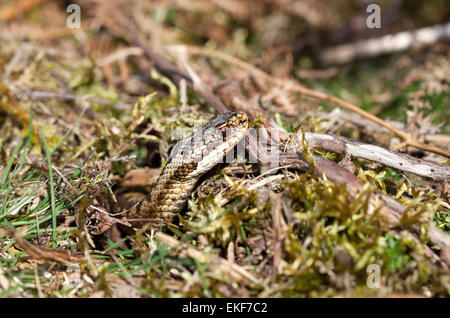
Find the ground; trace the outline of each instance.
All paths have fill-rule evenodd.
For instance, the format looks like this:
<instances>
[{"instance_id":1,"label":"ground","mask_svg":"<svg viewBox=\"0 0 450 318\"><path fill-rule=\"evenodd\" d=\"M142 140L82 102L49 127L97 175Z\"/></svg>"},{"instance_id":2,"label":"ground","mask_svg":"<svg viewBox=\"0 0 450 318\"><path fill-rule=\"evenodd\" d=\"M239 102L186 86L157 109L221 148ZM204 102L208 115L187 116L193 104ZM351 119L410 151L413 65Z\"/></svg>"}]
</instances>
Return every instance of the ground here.
<instances>
[{"instance_id":1,"label":"ground","mask_svg":"<svg viewBox=\"0 0 450 318\"><path fill-rule=\"evenodd\" d=\"M198 184L182 214L171 224L157 221L136 229L120 215L112 215L114 201L126 192L148 192L180 136L191 134L197 122L206 122L216 110L201 89L208 86L229 108L237 108L220 91L221 85L236 88L249 110L252 127L263 127L268 117L288 133L317 132L343 136L449 166L448 157L404 144L400 135L329 100L321 99L275 83L279 80L345 100L375 115L419 142L449 151L450 115L450 44L445 41L399 53L352 61L342 65L326 65L317 60L317 51L334 45L449 21L444 1L398 8L381 1L382 10L390 10L390 22L379 31L355 27L366 13L356 1L330 5L305 0L306 8L291 1L235 1L227 8L215 1L135 1L121 9L125 1L77 1L82 11L81 29L67 28L65 5L56 1L37 1L28 8L14 7L11 1L0 1L0 297L381 297L389 296L446 297L450 296L449 251L431 242L427 234L431 224L450 235L450 183L421 177L366 160L320 149L303 149L306 160L313 164L313 155L331 160L350 172L365 185L357 192L309 169L282 168L274 174L263 174L259 163L237 162L218 166ZM175 75L164 73L119 18L131 20L151 48L198 81L195 85L177 80ZM376 193L384 193L404 205L408 210L396 224L388 223L381 203L372 200ZM294 140L288 139L280 149L292 147ZM244 64L221 57L220 53L233 57Z\"/></svg>"}]
</instances>

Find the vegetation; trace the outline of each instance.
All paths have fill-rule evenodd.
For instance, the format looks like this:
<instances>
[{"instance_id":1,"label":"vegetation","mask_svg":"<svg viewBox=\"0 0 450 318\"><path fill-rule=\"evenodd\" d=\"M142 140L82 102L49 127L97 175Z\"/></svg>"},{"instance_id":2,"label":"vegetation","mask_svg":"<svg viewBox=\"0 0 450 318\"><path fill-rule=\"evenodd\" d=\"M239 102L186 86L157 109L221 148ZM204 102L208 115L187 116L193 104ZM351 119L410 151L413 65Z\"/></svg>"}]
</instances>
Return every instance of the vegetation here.
<instances>
[{"instance_id":1,"label":"vegetation","mask_svg":"<svg viewBox=\"0 0 450 318\"><path fill-rule=\"evenodd\" d=\"M147 61L141 50L125 51L132 46L126 32L116 32L101 13L103 9L117 10L122 1L109 1L106 6L87 0L78 2L83 13L81 31L63 27L67 14L59 1L45 1L12 18L0 14L0 297L355 297L401 296L448 297L450 293L450 273L427 256L426 247L444 259L444 251L429 240L427 232L431 223L450 236L449 183L435 181L354 157L349 159L355 176L365 184L361 191L353 193L345 186L313 173L286 168L265 175L258 164L234 163L217 167L195 188L183 213L171 224L152 222L134 231L123 215L112 215L114 201L127 192L148 192L179 138L192 132L196 123L207 121L215 110L194 87L182 88ZM315 49L339 44L332 35L348 41L364 38L363 29L351 31L357 34L345 39L342 20L359 17L357 1L340 2L340 15L326 23L326 17L334 9L325 5L316 22L307 19L308 14L290 10L278 1L238 1L228 9L210 1L182 1L133 2L132 19L155 48L180 44L191 44L226 53L247 62L277 78L293 79L305 87L339 97L404 128L416 139L448 150L450 107L450 43L441 42L409 52L349 62L343 66L323 66L315 57ZM392 132L356 122L345 115L329 117L336 106L328 101L313 99L267 83L247 71L217 58L187 55L182 58L169 57L173 63L192 70L214 88L228 81L236 82L244 96L260 105L265 113L288 132L310 131L337 134L393 150L403 141ZM408 23L417 27L444 22L449 13L438 6L446 1L427 1L427 15L422 14L423 8L394 9L398 24L381 29L386 34L403 30ZM395 226L387 222L380 202L371 202L372 195L380 192L389 195L408 209ZM448 165L448 158L412 147L395 149L428 160ZM310 153L343 165L344 154L315 149ZM380 288L370 288L368 265L378 265L381 276ZM414 225L421 230L416 241L410 234ZM12 1L0 2L0 13L10 6ZM261 114L250 123L259 126L263 120ZM332 25L342 26L340 34Z\"/></svg>"}]
</instances>

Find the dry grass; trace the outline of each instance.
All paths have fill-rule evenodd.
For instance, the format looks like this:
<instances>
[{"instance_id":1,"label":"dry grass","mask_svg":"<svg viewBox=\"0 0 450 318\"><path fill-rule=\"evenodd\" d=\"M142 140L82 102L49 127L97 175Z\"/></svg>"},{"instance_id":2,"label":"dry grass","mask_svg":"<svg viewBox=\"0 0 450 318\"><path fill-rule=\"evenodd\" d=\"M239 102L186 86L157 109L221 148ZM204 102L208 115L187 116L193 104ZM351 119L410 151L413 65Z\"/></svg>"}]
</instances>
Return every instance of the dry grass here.
<instances>
[{"instance_id":1,"label":"dry grass","mask_svg":"<svg viewBox=\"0 0 450 318\"><path fill-rule=\"evenodd\" d=\"M306 172L284 169L264 175L257 164L234 164L218 167L194 191L183 214L171 225L152 223L140 230L118 233L117 224L124 222L107 214L115 197L126 191L148 191L150 182L159 172L175 143L174 134L191 132L197 120L206 121L214 111L189 87L186 93L152 69L139 53L107 64L100 63L110 54L124 49L124 41L93 25L75 36L59 36L46 44L39 36L46 34L44 29L31 40L21 36L19 26L1 24L0 28L12 28L10 35L0 38L0 297L248 297L385 296L396 294L448 297L450 293L450 276L448 271L432 263L425 255L423 246L427 244L437 253L442 252L427 241L426 230L430 221L446 232L450 232L448 183L437 183L365 161L351 159L355 175L366 184L360 193L348 193L346 187ZM245 15L208 2L187 8L178 1L159 1L155 7L144 1L135 19L140 28L152 36L152 42L167 45L181 43L182 39L229 53L279 77L289 77L314 62L307 56L298 58L291 49L282 49L275 39L279 33L292 40L298 35L283 32L288 25L302 25L295 30L305 35L318 25L301 20L301 11L270 10L264 0L253 8L254 15ZM303 79L305 85L371 109L383 92L391 92L390 103L380 111L387 116L408 110L405 120L414 137L448 134L448 78L442 75L442 65L448 68L449 45L441 44L431 52L423 51L349 65L325 79ZM199 58L188 61L207 82L210 71L219 74L225 79L235 79L249 98L259 98L260 105L278 124L290 132L305 131L330 132L389 147L395 143L388 133L372 133L369 128L348 123L329 127L330 119L323 116L330 107L278 88L267 87L244 71L218 61ZM391 234L379 209L371 209L368 198L378 190L390 195L413 211L397 225L395 237ZM52 0L30 11L24 23L34 19L44 27L49 15L56 21L62 21L65 13ZM368 267L377 264L381 272L381 288L368 288ZM423 230L419 245L406 235L412 222ZM316 151L319 155L339 163L344 157L340 154ZM441 156L418 152L425 159L443 161ZM327 20L318 16L316 22L324 28ZM264 31L270 21L272 35ZM45 92L37 98L29 92ZM100 19L90 11L90 19Z\"/></svg>"}]
</instances>

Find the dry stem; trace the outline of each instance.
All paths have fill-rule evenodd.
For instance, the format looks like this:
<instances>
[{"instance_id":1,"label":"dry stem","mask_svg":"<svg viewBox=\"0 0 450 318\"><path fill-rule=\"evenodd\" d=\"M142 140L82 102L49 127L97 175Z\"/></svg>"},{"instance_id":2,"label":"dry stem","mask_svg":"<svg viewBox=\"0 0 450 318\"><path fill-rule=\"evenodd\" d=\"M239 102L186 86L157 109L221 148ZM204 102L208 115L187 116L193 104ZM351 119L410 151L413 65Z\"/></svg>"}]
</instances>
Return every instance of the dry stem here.
<instances>
[{"instance_id":1,"label":"dry stem","mask_svg":"<svg viewBox=\"0 0 450 318\"><path fill-rule=\"evenodd\" d=\"M439 154L450 158L450 152L440 148L422 143L416 140L408 133L394 127L383 120L342 99L306 88L290 80L281 79L274 77L255 67L239 59L221 52L205 48L185 45L169 46L169 50L184 50L190 54L207 56L217 58L234 65L247 70L252 74L265 80L271 83L279 86L287 90L294 91L307 96L329 102L356 113L361 116L366 118L388 129L393 132L404 140L402 145L408 145L423 150Z\"/></svg>"}]
</instances>

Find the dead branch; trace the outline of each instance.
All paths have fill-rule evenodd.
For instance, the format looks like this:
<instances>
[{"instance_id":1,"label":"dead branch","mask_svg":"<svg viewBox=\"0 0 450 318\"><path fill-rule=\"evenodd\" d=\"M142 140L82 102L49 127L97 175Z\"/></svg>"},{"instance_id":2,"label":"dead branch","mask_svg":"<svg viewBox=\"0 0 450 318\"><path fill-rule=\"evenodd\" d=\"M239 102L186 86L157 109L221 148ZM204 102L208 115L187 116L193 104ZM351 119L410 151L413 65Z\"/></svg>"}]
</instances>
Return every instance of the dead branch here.
<instances>
[{"instance_id":1,"label":"dead branch","mask_svg":"<svg viewBox=\"0 0 450 318\"><path fill-rule=\"evenodd\" d=\"M12 230L9 235L13 235L18 246L24 250L28 254L32 257L38 259L44 260L48 262L54 262L62 265L67 266L78 264L82 261L82 257L79 253L73 254L68 250L62 250L51 248L47 248L36 245L30 243L23 238L26 233L26 228L25 231L19 231L15 233Z\"/></svg>"},{"instance_id":2,"label":"dead branch","mask_svg":"<svg viewBox=\"0 0 450 318\"><path fill-rule=\"evenodd\" d=\"M386 136L389 130L376 124L369 120L357 114L349 112L345 112L338 108L336 108L332 111L327 113L321 112L317 115L321 118L327 119L327 122L320 123L325 131L334 131L331 129L344 124L349 124L373 136L374 134L382 136ZM425 141L441 145L444 149L449 147L450 143L450 136L445 134L438 134L436 129L431 129L427 127L420 127L417 131ZM387 123L398 129L406 132L408 128L404 123L390 120L386 120Z\"/></svg>"},{"instance_id":3,"label":"dead branch","mask_svg":"<svg viewBox=\"0 0 450 318\"><path fill-rule=\"evenodd\" d=\"M11 95L16 96L24 96L37 99L57 99L65 101L69 101L86 100L90 102L96 103L103 106L110 106L118 110L125 110L130 108L130 105L126 104L115 104L107 100L101 98L85 96L81 95L77 95L69 93L54 92L40 91L15 91L10 93Z\"/></svg>"},{"instance_id":4,"label":"dead branch","mask_svg":"<svg viewBox=\"0 0 450 318\"><path fill-rule=\"evenodd\" d=\"M330 64L343 64L358 59L372 57L407 50L413 47L417 47L432 44L440 40L450 38L450 23L446 23L423 28L412 31L406 31L395 34L390 34L380 37L337 46L328 48L322 51L320 55L320 59L323 63Z\"/></svg>"},{"instance_id":5,"label":"dead branch","mask_svg":"<svg viewBox=\"0 0 450 318\"><path fill-rule=\"evenodd\" d=\"M408 133L396 128L379 118L348 102L334 96L332 96L306 88L293 81L274 77L251 65L236 58L221 52L205 48L185 45L169 46L168 49L173 52L184 51L194 55L202 55L220 59L226 62L247 70L252 74L268 82L279 86L287 90L294 91L306 96L319 99L324 101L329 102L356 113L388 129L393 132L404 140L403 144L427 151L433 152L450 158L450 152L431 145L424 144L416 140Z\"/></svg>"},{"instance_id":6,"label":"dead branch","mask_svg":"<svg viewBox=\"0 0 450 318\"><path fill-rule=\"evenodd\" d=\"M144 54L142 48L138 47L129 47L127 48L119 49L112 53L102 58L97 62L98 66L102 67L112 63L116 61L124 60L125 59L129 56L136 55L140 55Z\"/></svg>"},{"instance_id":7,"label":"dead branch","mask_svg":"<svg viewBox=\"0 0 450 318\"><path fill-rule=\"evenodd\" d=\"M310 148L319 148L330 151L348 154L352 156L376 162L395 169L412 173L424 177L439 181L445 181L450 179L450 166L443 165L433 162L415 158L406 154L387 150L381 147L352 140L341 136L313 133L306 132L305 137ZM297 136L301 139L301 134Z\"/></svg>"},{"instance_id":8,"label":"dead branch","mask_svg":"<svg viewBox=\"0 0 450 318\"><path fill-rule=\"evenodd\" d=\"M11 22L6 25L0 25L0 38L5 39L11 39L24 38L36 40L45 42L60 38L65 37L76 34L83 31L87 29L91 26L92 20L88 19L84 19L80 27L75 29L69 28L65 25L59 27L45 28L39 25L29 23L25 21L15 22Z\"/></svg>"}]
</instances>

